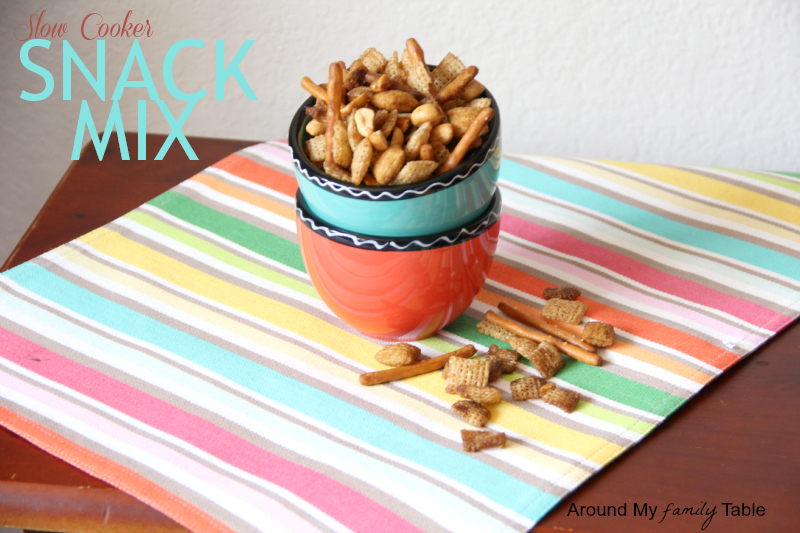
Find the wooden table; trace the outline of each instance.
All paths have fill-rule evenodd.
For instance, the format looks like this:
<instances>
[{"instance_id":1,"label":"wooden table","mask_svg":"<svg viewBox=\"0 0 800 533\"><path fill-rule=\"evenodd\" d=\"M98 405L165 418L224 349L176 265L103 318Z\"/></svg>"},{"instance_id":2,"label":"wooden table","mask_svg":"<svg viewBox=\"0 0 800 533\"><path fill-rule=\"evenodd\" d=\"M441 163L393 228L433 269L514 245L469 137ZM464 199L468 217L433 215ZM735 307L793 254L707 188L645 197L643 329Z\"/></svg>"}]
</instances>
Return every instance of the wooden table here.
<instances>
[{"instance_id":1,"label":"wooden table","mask_svg":"<svg viewBox=\"0 0 800 533\"><path fill-rule=\"evenodd\" d=\"M634 448L563 501L544 518L535 532L666 532L699 531L708 516L663 514L665 507L717 509L705 531L732 532L765 531L769 532L800 531L800 460L798 456L800 428L800 323L796 322L705 389ZM101 163L91 146L73 163L2 268L6 270L100 226L129 211L236 150L255 143L251 141L188 138L200 160L191 162L175 143L163 161L122 161L112 142ZM0 526L53 531L184 531L181 527L148 506L46 453L0 427ZM724 502L730 502L729 515L744 506L764 507L763 516L725 516ZM625 510L626 516L587 516L594 510L609 507ZM634 515L634 505L658 506L653 519ZM148 155L156 154L166 136L148 135Z\"/></svg>"}]
</instances>

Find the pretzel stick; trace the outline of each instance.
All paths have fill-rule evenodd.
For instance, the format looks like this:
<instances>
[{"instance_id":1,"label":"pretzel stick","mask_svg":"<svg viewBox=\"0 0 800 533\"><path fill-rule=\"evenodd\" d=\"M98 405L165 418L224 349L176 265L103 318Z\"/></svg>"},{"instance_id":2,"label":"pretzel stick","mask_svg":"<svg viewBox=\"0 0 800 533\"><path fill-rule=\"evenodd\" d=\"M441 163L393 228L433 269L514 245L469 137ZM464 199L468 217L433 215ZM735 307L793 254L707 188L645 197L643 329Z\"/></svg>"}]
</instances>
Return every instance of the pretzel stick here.
<instances>
[{"instance_id":1,"label":"pretzel stick","mask_svg":"<svg viewBox=\"0 0 800 533\"><path fill-rule=\"evenodd\" d=\"M361 385L369 386L397 380L430 372L444 367L450 357L468 358L475 354L477 349L472 345L466 345L454 351L432 358L412 364L363 374L359 375L359 381Z\"/></svg>"},{"instance_id":2,"label":"pretzel stick","mask_svg":"<svg viewBox=\"0 0 800 533\"><path fill-rule=\"evenodd\" d=\"M343 75L341 67L338 63L332 63L329 68L329 75L327 87L327 99L328 105L326 134L325 153L325 165L334 165L333 148L334 130L336 123L340 118L340 112L342 100Z\"/></svg>"},{"instance_id":3,"label":"pretzel stick","mask_svg":"<svg viewBox=\"0 0 800 533\"><path fill-rule=\"evenodd\" d=\"M447 159L437 171L437 175L441 174L450 170L458 165L464 157L475 139L479 138L480 132L494 115L494 111L491 107L481 110L472 122L463 136Z\"/></svg>"},{"instance_id":4,"label":"pretzel stick","mask_svg":"<svg viewBox=\"0 0 800 533\"><path fill-rule=\"evenodd\" d=\"M478 72L478 68L475 66L469 66L463 70L446 86L440 91L436 97L437 100L441 105L449 101L453 98L471 81L475 78Z\"/></svg>"},{"instance_id":5,"label":"pretzel stick","mask_svg":"<svg viewBox=\"0 0 800 533\"><path fill-rule=\"evenodd\" d=\"M499 310L514 319L518 321L541 330L546 333L585 350L594 353L596 352L595 347L584 342L575 335L568 331L562 329L556 325L547 322L522 311L514 306L506 302L500 302L498 305Z\"/></svg>"},{"instance_id":6,"label":"pretzel stick","mask_svg":"<svg viewBox=\"0 0 800 533\"><path fill-rule=\"evenodd\" d=\"M301 80L301 86L309 92L313 96L319 100L327 104L328 98L327 92L323 88L316 84L308 77L303 77Z\"/></svg>"},{"instance_id":7,"label":"pretzel stick","mask_svg":"<svg viewBox=\"0 0 800 533\"><path fill-rule=\"evenodd\" d=\"M391 90L392 89L407 92L419 100L425 97L425 95L413 89L404 83L387 76ZM367 72L365 76L366 81L371 84L380 78L382 74L371 72Z\"/></svg>"},{"instance_id":8,"label":"pretzel stick","mask_svg":"<svg viewBox=\"0 0 800 533\"><path fill-rule=\"evenodd\" d=\"M359 96L346 105L341 108L340 115L342 117L347 117L353 110L361 108L365 106L369 103L369 95L365 93Z\"/></svg>"},{"instance_id":9,"label":"pretzel stick","mask_svg":"<svg viewBox=\"0 0 800 533\"><path fill-rule=\"evenodd\" d=\"M599 366L602 360L596 353L592 353L545 334L531 330L512 320L502 317L491 311L488 311L485 316L486 321L501 327L514 334L538 342L549 342L555 346L561 351L571 357L577 360L593 366Z\"/></svg>"}]
</instances>

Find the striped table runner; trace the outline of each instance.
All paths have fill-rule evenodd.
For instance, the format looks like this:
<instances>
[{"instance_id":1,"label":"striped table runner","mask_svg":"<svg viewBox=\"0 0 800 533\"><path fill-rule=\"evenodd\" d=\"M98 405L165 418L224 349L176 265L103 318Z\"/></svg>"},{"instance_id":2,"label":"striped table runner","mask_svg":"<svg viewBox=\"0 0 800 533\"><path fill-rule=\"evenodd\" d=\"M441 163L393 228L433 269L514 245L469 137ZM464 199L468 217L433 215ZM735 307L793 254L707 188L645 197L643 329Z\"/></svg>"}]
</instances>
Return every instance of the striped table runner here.
<instances>
[{"instance_id":1,"label":"striped table runner","mask_svg":"<svg viewBox=\"0 0 800 533\"><path fill-rule=\"evenodd\" d=\"M498 254L487 284L470 309L437 336L417 343L425 355L434 356L472 342L482 351L495 341L477 332L476 323L502 300L512 300L534 315L543 307L542 289L558 284L580 287L588 318L616 326L617 342L601 352L606 363L596 368L569 360L553 381L583 396L575 412L569 415L538 400L495 405L489 427L507 433L509 446L473 454L461 452L460 429L469 427L448 412L455 396L446 395L438 372L372 388L358 385L358 374L381 366L372 359L381 344L354 331L326 309L308 280L296 241L293 200L296 184L286 143L272 142L242 150L112 223L0 275L0 422L48 451L143 500L195 531L427 531L527 531L560 499L637 442L700 389L800 315L800 175L534 157L506 157L500 174L504 208ZM525 364L498 385L509 399L509 381L534 372Z\"/></svg>"}]
</instances>

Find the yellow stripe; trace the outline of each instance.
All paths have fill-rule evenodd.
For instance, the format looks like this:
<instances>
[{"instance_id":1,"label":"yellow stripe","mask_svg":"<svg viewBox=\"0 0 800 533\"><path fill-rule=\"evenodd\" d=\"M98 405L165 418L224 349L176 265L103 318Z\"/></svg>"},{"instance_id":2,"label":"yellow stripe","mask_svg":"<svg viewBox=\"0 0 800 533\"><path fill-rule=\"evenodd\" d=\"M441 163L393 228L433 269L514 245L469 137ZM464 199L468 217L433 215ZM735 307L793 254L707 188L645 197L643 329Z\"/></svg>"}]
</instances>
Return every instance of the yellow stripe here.
<instances>
[{"instance_id":1,"label":"yellow stripe","mask_svg":"<svg viewBox=\"0 0 800 533\"><path fill-rule=\"evenodd\" d=\"M625 162L616 162L602 161L604 163L631 171L696 193L714 199L719 200L787 222L794 225L800 226L800 208L790 204L747 189L683 170L652 164Z\"/></svg>"},{"instance_id":2,"label":"yellow stripe","mask_svg":"<svg viewBox=\"0 0 800 533\"><path fill-rule=\"evenodd\" d=\"M379 369L384 367L375 361L374 355L379 347L374 343L339 329L326 322L283 303L245 290L237 286L191 268L182 263L119 235L113 239L102 238L94 241L94 246L97 250L118 260L149 272L173 284L196 294L263 320L311 341L326 346L352 360L370 368ZM603 439L585 434L532 415L517 407L505 403L494 408L496 423L510 430L548 445L603 464L622 450L619 446L610 444ZM446 394L438 372L408 379L407 383L443 401L451 403L457 398ZM353 385L358 383L358 376L354 373L346 375L346 380ZM599 456L597 449L604 450ZM104 233L111 231L101 228ZM182 309L188 304L182 303Z\"/></svg>"},{"instance_id":3,"label":"yellow stripe","mask_svg":"<svg viewBox=\"0 0 800 533\"><path fill-rule=\"evenodd\" d=\"M88 271L157 300L167 308L177 309L197 319L274 350L305 364L316 368L342 382L352 384L357 381L358 375L295 344L287 342L261 329L253 327L186 300L141 279L109 267L84 254L71 254L68 259ZM458 435L464 424L448 413L421 400L390 387L377 386L366 388L354 385L363 391L389 402L402 406L436 424L453 435ZM575 467L569 463L523 446L510 446L507 451L537 467L541 466L565 476L577 484L591 474L590 470ZM420 385L427 389L443 389L443 382L438 371L430 374L431 380L417 380L416 387L424 392ZM447 401L452 402L454 397L448 397Z\"/></svg>"}]
</instances>

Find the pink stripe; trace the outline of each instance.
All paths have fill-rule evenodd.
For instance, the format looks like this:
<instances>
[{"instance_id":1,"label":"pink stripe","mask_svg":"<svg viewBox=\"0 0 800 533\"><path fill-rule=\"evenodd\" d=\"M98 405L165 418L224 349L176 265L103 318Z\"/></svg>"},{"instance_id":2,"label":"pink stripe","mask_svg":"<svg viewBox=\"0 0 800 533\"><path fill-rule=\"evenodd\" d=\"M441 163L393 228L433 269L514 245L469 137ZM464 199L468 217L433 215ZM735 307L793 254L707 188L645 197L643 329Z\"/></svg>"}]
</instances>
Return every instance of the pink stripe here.
<instances>
[{"instance_id":1,"label":"pink stripe","mask_svg":"<svg viewBox=\"0 0 800 533\"><path fill-rule=\"evenodd\" d=\"M84 432L84 436L102 446L114 447L113 440L137 451L133 461L146 461L139 454L149 455L162 461L181 472L179 482L193 490L203 493L203 488L193 486L199 482L207 485L215 491L220 491L233 501L243 503L242 507L249 507L251 511L244 510L244 519L258 524L265 516L283 525L290 531L320 531L318 528L275 500L265 499L263 495L229 478L224 477L179 453L169 448L129 430L124 427L60 397L4 373L0 372L0 382L6 390L14 391L25 397L45 405L59 414L58 422L65 423L71 418L89 426L91 430ZM229 503L217 502L225 508L234 507L233 513L244 509L237 509ZM172 478L173 472L169 473L161 471L163 475ZM154 463L149 463L150 468L157 468ZM209 497L214 498L214 492L210 492Z\"/></svg>"},{"instance_id":2,"label":"pink stripe","mask_svg":"<svg viewBox=\"0 0 800 533\"><path fill-rule=\"evenodd\" d=\"M719 310L755 325L777 331L777 329L769 328L769 324L786 323L791 318L753 303L712 289L691 281L663 272L605 248L583 241L563 232L533 223L505 213L502 219L502 230L515 236L596 264L649 287L710 308Z\"/></svg>"},{"instance_id":3,"label":"pink stripe","mask_svg":"<svg viewBox=\"0 0 800 533\"><path fill-rule=\"evenodd\" d=\"M390 531L420 531L411 524L363 494L331 478L271 453L211 423L106 375L72 361L5 330L0 327L0 346L3 346L6 358L36 373L103 403L153 427L172 435L240 469L266 480L291 492L354 531L374 532L377 524Z\"/></svg>"},{"instance_id":4,"label":"pink stripe","mask_svg":"<svg viewBox=\"0 0 800 533\"><path fill-rule=\"evenodd\" d=\"M500 240L498 247L503 250L525 258L533 262L546 265L558 271L581 278L588 283L594 284L618 296L630 299L648 307L676 315L695 323L699 324L737 340L743 339L750 335L748 332L714 319L701 313L655 298L647 296L642 293L619 284L599 275L591 273L585 269L557 259L540 254L504 240Z\"/></svg>"},{"instance_id":5,"label":"pink stripe","mask_svg":"<svg viewBox=\"0 0 800 533\"><path fill-rule=\"evenodd\" d=\"M289 166L292 162L291 155L287 150L281 149L269 144L261 144L253 147L250 149L257 151L265 153L277 159L282 160Z\"/></svg>"}]
</instances>

